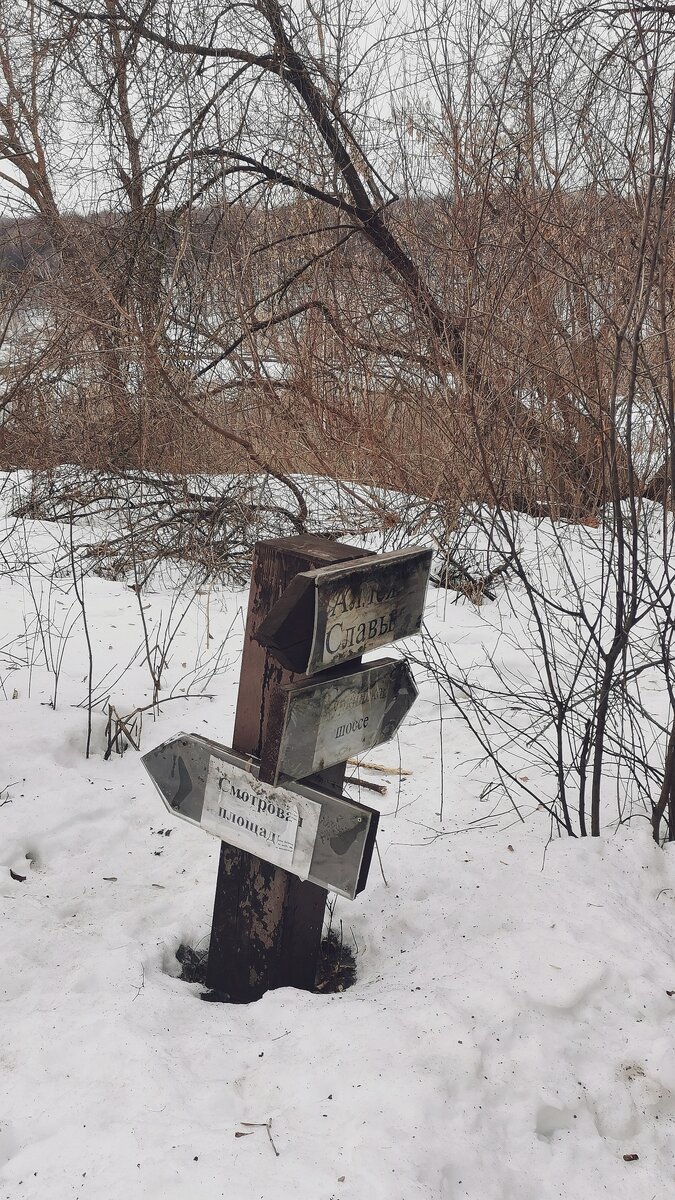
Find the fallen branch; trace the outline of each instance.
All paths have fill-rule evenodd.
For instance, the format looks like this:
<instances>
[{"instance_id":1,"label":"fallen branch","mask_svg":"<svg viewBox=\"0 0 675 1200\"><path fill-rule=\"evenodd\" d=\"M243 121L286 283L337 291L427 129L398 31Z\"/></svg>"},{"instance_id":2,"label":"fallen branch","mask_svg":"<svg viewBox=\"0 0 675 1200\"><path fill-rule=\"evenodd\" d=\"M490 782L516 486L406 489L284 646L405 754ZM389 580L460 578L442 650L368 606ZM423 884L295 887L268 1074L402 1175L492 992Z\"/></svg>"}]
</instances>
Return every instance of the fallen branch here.
<instances>
[{"instance_id":1,"label":"fallen branch","mask_svg":"<svg viewBox=\"0 0 675 1200\"><path fill-rule=\"evenodd\" d=\"M373 791L384 796L387 792L387 786L366 780L358 776L354 775L346 779L345 783L364 788L365 789Z\"/></svg>"},{"instance_id":2,"label":"fallen branch","mask_svg":"<svg viewBox=\"0 0 675 1200\"><path fill-rule=\"evenodd\" d=\"M279 1153L274 1142L271 1131L272 1120L271 1118L266 1122L240 1122L241 1125L252 1128L266 1128L270 1142L276 1156L279 1157Z\"/></svg>"},{"instance_id":3,"label":"fallen branch","mask_svg":"<svg viewBox=\"0 0 675 1200\"><path fill-rule=\"evenodd\" d=\"M376 763L364 762L351 757L348 761L348 765L356 766L362 769L379 772L390 775L403 776L411 776L413 772L402 768L392 767Z\"/></svg>"}]
</instances>

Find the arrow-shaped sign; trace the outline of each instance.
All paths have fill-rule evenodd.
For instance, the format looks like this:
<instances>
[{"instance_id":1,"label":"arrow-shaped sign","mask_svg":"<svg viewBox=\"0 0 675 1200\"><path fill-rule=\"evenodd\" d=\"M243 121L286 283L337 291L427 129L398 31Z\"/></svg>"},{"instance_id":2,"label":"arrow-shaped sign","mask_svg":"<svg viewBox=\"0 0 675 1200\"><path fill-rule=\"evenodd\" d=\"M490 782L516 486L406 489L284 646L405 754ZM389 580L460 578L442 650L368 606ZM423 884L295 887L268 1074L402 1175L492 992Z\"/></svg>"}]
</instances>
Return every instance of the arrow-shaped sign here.
<instances>
[{"instance_id":1,"label":"arrow-shaped sign","mask_svg":"<svg viewBox=\"0 0 675 1200\"><path fill-rule=\"evenodd\" d=\"M312 680L279 688L272 700L263 754L266 777L278 781L301 779L360 754L393 737L419 694L408 664L404 660L382 659L347 673L332 672Z\"/></svg>"},{"instance_id":2,"label":"arrow-shaped sign","mask_svg":"<svg viewBox=\"0 0 675 1200\"><path fill-rule=\"evenodd\" d=\"M144 755L142 761L169 811L234 846L350 899L364 889L373 850L378 820L378 812L349 799L300 784L275 786L259 781L257 764L216 743L195 735L181 734Z\"/></svg>"},{"instance_id":3,"label":"arrow-shaped sign","mask_svg":"<svg viewBox=\"0 0 675 1200\"><path fill-rule=\"evenodd\" d=\"M417 549L391 552L336 564L298 574L258 628L255 637L288 669L311 676L414 633L420 629L432 556L431 550Z\"/></svg>"}]
</instances>

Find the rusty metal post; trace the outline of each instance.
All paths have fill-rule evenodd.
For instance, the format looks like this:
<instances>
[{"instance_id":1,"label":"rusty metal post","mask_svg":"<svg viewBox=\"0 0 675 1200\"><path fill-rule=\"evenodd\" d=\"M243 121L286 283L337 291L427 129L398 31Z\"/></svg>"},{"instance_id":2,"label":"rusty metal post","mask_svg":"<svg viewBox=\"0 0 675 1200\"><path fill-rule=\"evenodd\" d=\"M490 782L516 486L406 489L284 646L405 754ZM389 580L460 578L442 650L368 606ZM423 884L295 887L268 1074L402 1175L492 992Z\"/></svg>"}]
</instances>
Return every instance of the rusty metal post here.
<instances>
[{"instance_id":1,"label":"rusty metal post","mask_svg":"<svg viewBox=\"0 0 675 1200\"><path fill-rule=\"evenodd\" d=\"M223 842L217 880L207 972L207 987L233 1002L250 1002L274 987L292 986L307 990L314 987L327 891ZM356 547L308 535L258 542L255 548L233 739L233 750L263 759L273 697L278 686L303 678L282 668L254 638L258 627L297 573L362 556L369 553ZM340 795L345 771L344 763L309 778L308 782Z\"/></svg>"}]
</instances>

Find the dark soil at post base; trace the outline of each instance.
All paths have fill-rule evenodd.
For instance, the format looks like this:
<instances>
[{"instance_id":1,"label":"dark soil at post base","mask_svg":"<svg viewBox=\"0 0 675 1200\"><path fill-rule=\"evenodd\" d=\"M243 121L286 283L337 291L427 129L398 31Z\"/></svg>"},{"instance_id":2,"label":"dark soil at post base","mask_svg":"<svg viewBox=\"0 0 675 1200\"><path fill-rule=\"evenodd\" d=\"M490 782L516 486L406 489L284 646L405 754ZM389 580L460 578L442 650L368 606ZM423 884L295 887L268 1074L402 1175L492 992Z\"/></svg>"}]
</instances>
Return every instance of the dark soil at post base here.
<instances>
[{"instance_id":1,"label":"dark soil at post base","mask_svg":"<svg viewBox=\"0 0 675 1200\"><path fill-rule=\"evenodd\" d=\"M314 991L323 994L343 992L356 982L356 963L353 950L342 942L335 932L330 931L321 943L321 951ZM181 967L180 979L189 983L195 983L205 986L208 957L208 947L195 948L185 943L181 943L176 951L176 958ZM202 994L204 1000L227 1002L228 997L209 991Z\"/></svg>"}]
</instances>

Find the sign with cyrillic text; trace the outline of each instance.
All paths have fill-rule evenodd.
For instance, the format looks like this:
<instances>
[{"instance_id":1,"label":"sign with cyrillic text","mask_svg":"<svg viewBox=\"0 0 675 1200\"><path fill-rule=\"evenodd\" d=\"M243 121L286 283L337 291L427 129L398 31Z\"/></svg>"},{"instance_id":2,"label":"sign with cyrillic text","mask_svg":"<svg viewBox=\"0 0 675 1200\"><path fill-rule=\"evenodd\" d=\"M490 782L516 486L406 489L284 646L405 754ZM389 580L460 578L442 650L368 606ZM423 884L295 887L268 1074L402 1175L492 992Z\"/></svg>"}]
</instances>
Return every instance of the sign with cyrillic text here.
<instances>
[{"instance_id":1,"label":"sign with cyrillic text","mask_svg":"<svg viewBox=\"0 0 675 1200\"><path fill-rule=\"evenodd\" d=\"M416 699L418 692L408 664L404 660L384 659L340 675L321 676L309 681L283 687L272 699L263 758L268 770L266 776L275 780L301 779L356 756L393 737Z\"/></svg>"},{"instance_id":2,"label":"sign with cyrillic text","mask_svg":"<svg viewBox=\"0 0 675 1200\"><path fill-rule=\"evenodd\" d=\"M194 735L182 734L144 755L142 761L169 811L228 843L303 878L351 899L364 888L373 851L378 815L374 810L349 799L300 784L272 785L258 780L259 765L214 742Z\"/></svg>"},{"instance_id":3,"label":"sign with cyrillic text","mask_svg":"<svg viewBox=\"0 0 675 1200\"><path fill-rule=\"evenodd\" d=\"M429 549L397 551L345 562L298 574L258 629L255 637L288 669L311 676L358 657L369 651L420 631L432 555Z\"/></svg>"}]
</instances>

